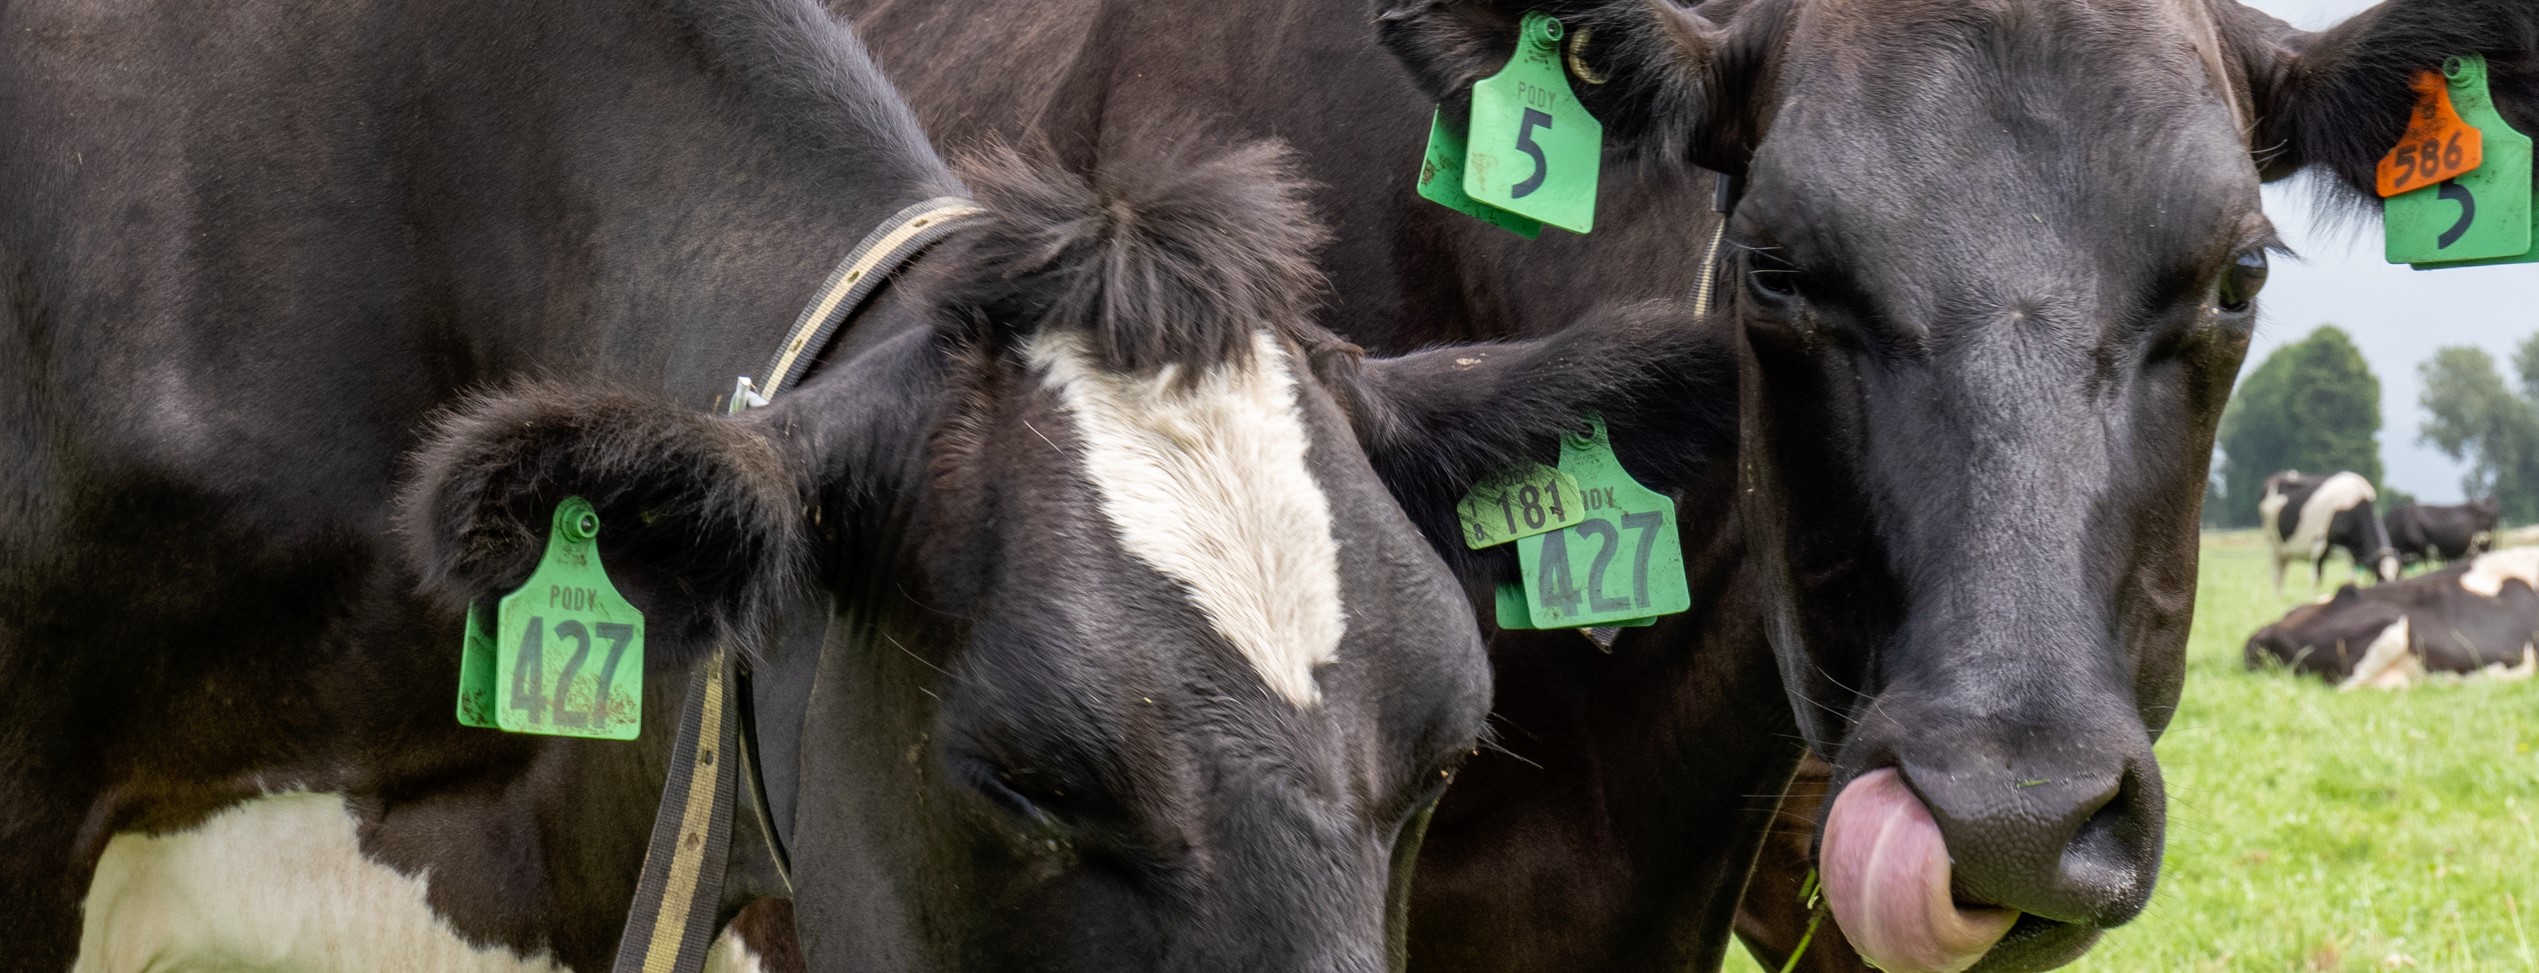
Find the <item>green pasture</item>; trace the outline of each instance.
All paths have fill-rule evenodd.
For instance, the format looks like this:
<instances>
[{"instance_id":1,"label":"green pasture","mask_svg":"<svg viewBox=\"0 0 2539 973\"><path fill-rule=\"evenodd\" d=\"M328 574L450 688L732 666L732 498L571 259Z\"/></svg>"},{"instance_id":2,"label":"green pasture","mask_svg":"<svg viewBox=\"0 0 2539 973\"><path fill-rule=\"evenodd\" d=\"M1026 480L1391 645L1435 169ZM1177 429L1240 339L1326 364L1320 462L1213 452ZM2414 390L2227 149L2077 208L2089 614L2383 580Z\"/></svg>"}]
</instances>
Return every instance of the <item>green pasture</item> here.
<instances>
[{"instance_id":1,"label":"green pasture","mask_svg":"<svg viewBox=\"0 0 2539 973\"><path fill-rule=\"evenodd\" d=\"M2435 685L2397 693L2339 693L2315 680L2241 670L2241 645L2249 633L2309 596L2305 577L2292 579L2282 597L2271 591L2262 540L2252 532L2207 535L2186 687L2180 711L2158 748L2171 798L2166 866L2152 906L2136 923L2112 933L2072 971L2112 972L2417 970L2539 972L2539 697L2539 683ZM1756 971L1741 949L1731 948L1729 973ZM2342 561L2331 563L2331 584L2342 575Z\"/></svg>"}]
</instances>

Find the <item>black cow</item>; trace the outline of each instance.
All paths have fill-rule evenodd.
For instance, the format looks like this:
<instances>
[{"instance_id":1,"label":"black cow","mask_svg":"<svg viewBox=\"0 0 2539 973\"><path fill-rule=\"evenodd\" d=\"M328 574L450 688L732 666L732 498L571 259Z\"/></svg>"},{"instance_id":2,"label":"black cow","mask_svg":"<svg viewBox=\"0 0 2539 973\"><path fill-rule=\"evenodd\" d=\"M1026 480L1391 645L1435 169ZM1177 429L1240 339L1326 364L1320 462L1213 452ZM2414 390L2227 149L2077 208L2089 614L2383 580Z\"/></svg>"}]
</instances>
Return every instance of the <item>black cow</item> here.
<instances>
[{"instance_id":1,"label":"black cow","mask_svg":"<svg viewBox=\"0 0 2539 973\"><path fill-rule=\"evenodd\" d=\"M2376 494L2370 482L2358 474L2346 470L2323 477L2304 476L2297 471L2283 471L2267 477L2259 506L2260 526L2270 546L2275 589L2281 591L2285 565L2305 561L2313 566L2313 590L2321 579L2325 562L2331 550L2344 549L2357 570L2373 570L2381 582L2397 579L2401 563L2375 507Z\"/></svg>"},{"instance_id":2,"label":"black cow","mask_svg":"<svg viewBox=\"0 0 2539 973\"><path fill-rule=\"evenodd\" d=\"M663 777L683 666L725 638L764 664L762 728L797 738L774 824L789 835L802 944L818 969L1369 971L1382 967L1397 842L1482 729L1488 674L1462 585L1391 497L1437 502L1522 456L1549 458L1586 409L1607 414L1626 463L1667 485L1733 435L1707 403L1731 382L1724 344L1642 308L1543 339L1372 360L1313 326L1319 229L1277 151L1200 152L1069 175L994 152L962 177L944 166L852 36L810 1L98 4L44 0L0 5L0 714L0 935L11 968L603 969L614 949ZM650 618L648 726L636 744L508 735L453 723L462 603L519 585L565 495L593 502L610 576ZM958 192L983 209L879 293L797 389L733 418L701 407L760 365L843 250L904 206Z\"/></svg>"},{"instance_id":3,"label":"black cow","mask_svg":"<svg viewBox=\"0 0 2539 973\"><path fill-rule=\"evenodd\" d=\"M1074 0L832 0L857 19L928 122L948 137L1041 131L1080 166L1149 154L1207 127L1291 139L1342 231L1329 254L1339 332L1372 347L1407 348L1451 336L1536 334L1599 302L1692 295L1704 281L1714 195L1730 200L1712 327L1740 341L1740 465L1685 491L1696 607L1666 624L1625 632L1606 655L1578 636L1504 635L1492 645L1509 755L1477 758L1434 817L1413 890L1411 966L1431 970L1668 970L1717 963L1770 802L1805 741L1837 767L1827 855L1864 834L1912 833L1918 851L1828 884L1854 941L1889 969L2032 969L2060 963L2149 901L2162 842L2163 793L2150 746L2176 700L2192 600L2207 446L2248 338L2273 236L2259 208L2259 182L2313 169L2350 199L2370 199L2373 166L2406 126L2412 75L2460 52L2488 52L2507 116L2539 123L2539 10L2524 0L2399 0L2324 33L2300 32L2228 0L1888 0L1373 0L1286 0L1241 4ZM1574 89L1602 122L1608 150L1595 233L1527 241L1418 199L1412 188L1434 106L1459 123L1470 84L1505 64L1529 8L1561 17ZM1706 170L1734 175L1742 192L1715 194ZM1790 712L1753 705L1778 684Z\"/></svg>"},{"instance_id":4,"label":"black cow","mask_svg":"<svg viewBox=\"0 0 2539 973\"><path fill-rule=\"evenodd\" d=\"M2418 682L2431 672L2527 679L2539 670L2539 548L2517 548L2478 556L2472 562L2366 589L2344 584L2333 595L2296 608L2248 638L2243 660L2250 670L2276 665L2319 676L2343 688L2399 688Z\"/></svg>"},{"instance_id":5,"label":"black cow","mask_svg":"<svg viewBox=\"0 0 2539 973\"><path fill-rule=\"evenodd\" d=\"M2399 504L2390 508L2383 517L2389 542L2405 564L2447 562L2491 551L2500 525L2500 503L2492 496L2456 505Z\"/></svg>"}]
</instances>

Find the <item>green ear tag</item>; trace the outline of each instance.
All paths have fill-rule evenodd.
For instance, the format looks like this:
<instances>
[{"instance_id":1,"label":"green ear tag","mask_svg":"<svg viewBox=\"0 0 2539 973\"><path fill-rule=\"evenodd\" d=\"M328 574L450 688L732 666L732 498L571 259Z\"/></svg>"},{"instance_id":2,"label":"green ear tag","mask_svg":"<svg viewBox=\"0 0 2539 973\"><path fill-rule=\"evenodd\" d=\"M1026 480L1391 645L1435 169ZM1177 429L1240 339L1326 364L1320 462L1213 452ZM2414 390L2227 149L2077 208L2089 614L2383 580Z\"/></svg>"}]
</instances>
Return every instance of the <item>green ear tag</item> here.
<instances>
[{"instance_id":1,"label":"green ear tag","mask_svg":"<svg viewBox=\"0 0 2539 973\"><path fill-rule=\"evenodd\" d=\"M456 711L458 721L464 725L487 728L500 728L494 713L496 653L492 629L486 625L477 606L471 603L466 614L461 671Z\"/></svg>"},{"instance_id":2,"label":"green ear tag","mask_svg":"<svg viewBox=\"0 0 2539 973\"><path fill-rule=\"evenodd\" d=\"M1472 549L1482 549L1574 525L1584 519L1583 498L1578 481L1566 472L1537 463L1526 463L1476 483L1457 508L1465 543Z\"/></svg>"},{"instance_id":3,"label":"green ear tag","mask_svg":"<svg viewBox=\"0 0 2539 973\"><path fill-rule=\"evenodd\" d=\"M1585 438L1564 436L1560 469L1576 478L1583 493L1583 519L1574 526L1517 541L1526 614L1536 628L1566 628L1629 623L1686 610L1691 606L1672 499L1632 480L1613 454L1602 418L1591 416L1592 434Z\"/></svg>"},{"instance_id":4,"label":"green ear tag","mask_svg":"<svg viewBox=\"0 0 2539 973\"><path fill-rule=\"evenodd\" d=\"M608 581L595 542L600 520L584 498L570 496L558 505L542 560L522 587L501 599L486 653L494 657L490 684L481 687L491 699L495 725L510 732L626 740L636 739L641 725L644 618ZM478 648L471 634L468 660L462 664L461 722L469 722L470 668Z\"/></svg>"},{"instance_id":5,"label":"green ear tag","mask_svg":"<svg viewBox=\"0 0 2539 973\"><path fill-rule=\"evenodd\" d=\"M2484 159L2476 169L2444 182L2393 196L2383 201L2387 261L2414 264L2420 269L2539 261L2539 250L2534 250L2534 213L2532 203L2533 141L2510 127L2496 109L2488 88L2485 58L2475 55L2449 59L2444 68L2451 100L2460 118L2482 132Z\"/></svg>"},{"instance_id":6,"label":"green ear tag","mask_svg":"<svg viewBox=\"0 0 2539 973\"><path fill-rule=\"evenodd\" d=\"M1504 629L1536 629L1527 610L1524 586L1520 584L1503 584L1495 586L1494 603L1497 626Z\"/></svg>"},{"instance_id":7,"label":"green ear tag","mask_svg":"<svg viewBox=\"0 0 2539 973\"><path fill-rule=\"evenodd\" d=\"M1450 130L1440 112L1433 112L1429 141L1418 179L1418 192L1423 197L1452 209L1531 239L1539 236L1542 226L1539 221L1474 201L1463 191L1466 141L1461 134Z\"/></svg>"},{"instance_id":8,"label":"green ear tag","mask_svg":"<svg viewBox=\"0 0 2539 973\"><path fill-rule=\"evenodd\" d=\"M1601 156L1601 125L1573 95L1560 55L1561 22L1546 14L1529 11L1523 19L1516 51L1500 72L1473 85L1469 150L1465 159L1464 191L1472 200L1583 234L1591 232Z\"/></svg>"}]
</instances>

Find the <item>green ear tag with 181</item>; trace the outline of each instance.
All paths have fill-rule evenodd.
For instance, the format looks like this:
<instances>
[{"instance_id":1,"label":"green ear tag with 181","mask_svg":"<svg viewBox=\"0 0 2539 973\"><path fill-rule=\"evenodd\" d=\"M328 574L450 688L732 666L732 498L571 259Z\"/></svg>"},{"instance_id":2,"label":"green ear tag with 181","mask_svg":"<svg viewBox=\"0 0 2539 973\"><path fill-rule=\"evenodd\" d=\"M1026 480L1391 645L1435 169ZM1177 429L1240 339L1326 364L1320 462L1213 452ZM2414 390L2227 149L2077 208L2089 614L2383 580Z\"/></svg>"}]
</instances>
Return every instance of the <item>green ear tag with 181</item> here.
<instances>
[{"instance_id":1,"label":"green ear tag with 181","mask_svg":"<svg viewBox=\"0 0 2539 973\"><path fill-rule=\"evenodd\" d=\"M1463 190L1473 201L1584 234L1592 230L1601 154L1601 125L1573 95L1559 52L1563 30L1559 19L1531 10L1524 16L1515 53L1498 73L1474 84Z\"/></svg>"},{"instance_id":2,"label":"green ear tag with 181","mask_svg":"<svg viewBox=\"0 0 2539 973\"><path fill-rule=\"evenodd\" d=\"M1691 606L1672 499L1633 480L1613 454L1603 420L1590 415L1592 431L1588 437L1564 436L1560 469L1576 478L1582 493L1583 518L1573 526L1517 541L1525 612L1532 627L1549 629L1624 624L1687 610Z\"/></svg>"},{"instance_id":3,"label":"green ear tag with 181","mask_svg":"<svg viewBox=\"0 0 2539 973\"><path fill-rule=\"evenodd\" d=\"M626 740L636 739L641 726L644 618L612 585L602 565L595 539L601 525L591 505L579 496L567 498L557 506L544 555L524 585L500 600L490 644L494 664L489 692L496 726L510 732ZM464 662L460 703L464 723L471 691ZM471 618L470 656L477 654L476 623Z\"/></svg>"},{"instance_id":4,"label":"green ear tag with 181","mask_svg":"<svg viewBox=\"0 0 2539 973\"><path fill-rule=\"evenodd\" d=\"M1482 549L1574 525L1584 519L1581 490L1575 478L1560 470L1537 463L1526 463L1478 482L1457 506L1459 521L1467 548Z\"/></svg>"},{"instance_id":5,"label":"green ear tag with 181","mask_svg":"<svg viewBox=\"0 0 2539 973\"><path fill-rule=\"evenodd\" d=\"M2447 59L2444 68L2449 98L2459 118L2482 133L2483 160L2475 169L2444 181L2386 198L2383 205L2387 260L2427 269L2539 261L2539 249L2534 249L2534 212L2532 204L2533 141L2510 127L2496 109L2488 88L2486 60L2480 55Z\"/></svg>"}]
</instances>

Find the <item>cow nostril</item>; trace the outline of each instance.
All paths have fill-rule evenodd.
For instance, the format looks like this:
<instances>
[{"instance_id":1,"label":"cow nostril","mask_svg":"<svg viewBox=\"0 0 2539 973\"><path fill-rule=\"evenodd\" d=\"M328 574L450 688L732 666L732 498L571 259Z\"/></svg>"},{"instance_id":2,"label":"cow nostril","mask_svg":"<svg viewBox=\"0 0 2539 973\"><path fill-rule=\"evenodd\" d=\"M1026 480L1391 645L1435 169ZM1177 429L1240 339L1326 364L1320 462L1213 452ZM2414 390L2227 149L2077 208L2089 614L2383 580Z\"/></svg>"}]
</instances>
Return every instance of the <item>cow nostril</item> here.
<instances>
[{"instance_id":1,"label":"cow nostril","mask_svg":"<svg viewBox=\"0 0 2539 973\"><path fill-rule=\"evenodd\" d=\"M2099 799L2097 806L2089 809L2062 851L2058 880L2081 915L2062 917L2102 928L2130 920L2146 905L2160 855L2162 819L2158 783L2137 767L2128 767L2115 787Z\"/></svg>"}]
</instances>

